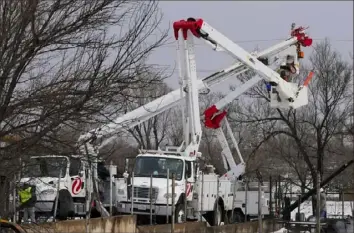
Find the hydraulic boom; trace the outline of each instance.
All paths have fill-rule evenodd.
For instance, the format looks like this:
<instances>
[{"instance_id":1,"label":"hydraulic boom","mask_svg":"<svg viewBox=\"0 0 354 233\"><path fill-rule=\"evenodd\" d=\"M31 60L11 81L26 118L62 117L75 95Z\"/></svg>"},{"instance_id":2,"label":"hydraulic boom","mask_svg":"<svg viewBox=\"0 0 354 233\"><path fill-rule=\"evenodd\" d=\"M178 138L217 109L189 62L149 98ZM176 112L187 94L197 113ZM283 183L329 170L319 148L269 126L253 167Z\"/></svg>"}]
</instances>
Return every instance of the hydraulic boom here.
<instances>
[{"instance_id":1,"label":"hydraulic boom","mask_svg":"<svg viewBox=\"0 0 354 233\"><path fill-rule=\"evenodd\" d=\"M138 108L119 117L112 122L83 135L79 139L79 143L83 143L89 140L94 139L97 137L103 137L105 140L101 143L99 147L103 147L108 144L113 140L114 136L119 130L128 129L140 124L157 115L180 104L184 97L179 89L178 89L158 98L153 101ZM244 73L250 69L241 62L237 62L231 66L206 77L203 79L197 79L195 85L200 92L204 93L208 93L210 88L224 81L233 75L237 76ZM260 58L273 56L295 45L301 53L299 49L299 44L305 43L302 35L305 35L301 26L300 28L295 30L297 32L292 34L290 38L267 49L258 53L250 53L254 56Z\"/></svg>"}]
</instances>

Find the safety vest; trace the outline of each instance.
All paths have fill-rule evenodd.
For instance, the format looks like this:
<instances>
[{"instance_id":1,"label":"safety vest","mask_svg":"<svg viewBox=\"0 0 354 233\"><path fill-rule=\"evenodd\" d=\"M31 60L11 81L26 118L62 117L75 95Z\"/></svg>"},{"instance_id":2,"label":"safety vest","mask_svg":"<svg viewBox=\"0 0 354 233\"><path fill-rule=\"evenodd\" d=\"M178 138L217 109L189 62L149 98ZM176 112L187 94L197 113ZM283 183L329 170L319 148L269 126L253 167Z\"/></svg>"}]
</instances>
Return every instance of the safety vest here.
<instances>
[{"instance_id":1,"label":"safety vest","mask_svg":"<svg viewBox=\"0 0 354 233\"><path fill-rule=\"evenodd\" d=\"M29 187L29 188L21 190L20 192L19 190L19 195L21 204L25 203L29 200L30 200L32 196L31 191L32 187Z\"/></svg>"}]
</instances>

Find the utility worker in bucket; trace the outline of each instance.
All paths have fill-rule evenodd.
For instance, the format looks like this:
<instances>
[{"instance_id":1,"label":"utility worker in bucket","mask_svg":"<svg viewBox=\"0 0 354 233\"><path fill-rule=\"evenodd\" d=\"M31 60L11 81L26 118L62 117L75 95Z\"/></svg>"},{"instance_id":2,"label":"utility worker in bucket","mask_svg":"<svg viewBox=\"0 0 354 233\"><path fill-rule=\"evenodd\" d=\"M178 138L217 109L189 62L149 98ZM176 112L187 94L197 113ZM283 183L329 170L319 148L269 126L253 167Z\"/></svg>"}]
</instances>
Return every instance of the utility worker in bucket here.
<instances>
[{"instance_id":1,"label":"utility worker in bucket","mask_svg":"<svg viewBox=\"0 0 354 233\"><path fill-rule=\"evenodd\" d=\"M299 72L298 66L299 65L295 64L295 60L294 56L290 55L287 55L286 60L284 63L282 63L277 71L280 75L282 79L289 82L291 78L292 75L300 73Z\"/></svg>"},{"instance_id":2,"label":"utility worker in bucket","mask_svg":"<svg viewBox=\"0 0 354 233\"><path fill-rule=\"evenodd\" d=\"M35 205L37 200L36 195L36 187L32 185L26 183L19 189L18 193L20 202L20 206L18 207L18 211L19 210L23 209L24 213L23 216L23 220L24 222L28 222L28 218L30 218L30 222L35 223Z\"/></svg>"},{"instance_id":3,"label":"utility worker in bucket","mask_svg":"<svg viewBox=\"0 0 354 233\"><path fill-rule=\"evenodd\" d=\"M280 67L275 71L280 75L280 77L283 79L288 82L292 81L292 77L296 74L299 74L299 64L296 60L295 62L295 56L293 55L288 54L285 58L285 61L281 63ZM269 82L265 82L267 91L268 93L268 97L270 98L271 85Z\"/></svg>"}]
</instances>

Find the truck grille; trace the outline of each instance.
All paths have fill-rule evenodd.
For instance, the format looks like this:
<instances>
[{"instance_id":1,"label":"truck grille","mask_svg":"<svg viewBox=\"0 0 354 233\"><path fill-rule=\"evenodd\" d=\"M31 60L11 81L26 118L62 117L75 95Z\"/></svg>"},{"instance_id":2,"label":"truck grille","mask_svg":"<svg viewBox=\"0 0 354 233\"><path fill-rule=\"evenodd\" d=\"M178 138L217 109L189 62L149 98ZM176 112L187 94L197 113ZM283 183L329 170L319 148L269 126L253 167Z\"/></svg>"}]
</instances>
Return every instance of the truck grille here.
<instances>
[{"instance_id":1,"label":"truck grille","mask_svg":"<svg viewBox=\"0 0 354 233\"><path fill-rule=\"evenodd\" d=\"M133 197L136 198L143 198L150 199L150 188L146 187L135 187L134 185L134 193ZM157 199L158 193L158 189L156 188L152 188L152 199L155 200ZM131 197L131 186L128 187L128 193L130 199Z\"/></svg>"}]
</instances>

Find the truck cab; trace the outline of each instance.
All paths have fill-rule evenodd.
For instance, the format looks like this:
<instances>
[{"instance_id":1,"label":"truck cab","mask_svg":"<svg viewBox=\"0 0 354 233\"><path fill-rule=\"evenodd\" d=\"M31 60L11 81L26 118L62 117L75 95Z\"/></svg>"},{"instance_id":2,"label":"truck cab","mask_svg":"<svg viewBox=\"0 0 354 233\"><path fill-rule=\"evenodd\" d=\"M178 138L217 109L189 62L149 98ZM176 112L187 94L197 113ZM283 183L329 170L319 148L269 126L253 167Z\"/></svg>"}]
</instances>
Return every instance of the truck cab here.
<instances>
[{"instance_id":1,"label":"truck cab","mask_svg":"<svg viewBox=\"0 0 354 233\"><path fill-rule=\"evenodd\" d=\"M174 204L176 205L176 211L182 212L182 206L187 194L187 200L192 200L192 188L195 181L196 168L195 165L195 159L190 157L180 156L175 154L169 155L163 154L141 153L136 158L134 168L130 178L118 187L118 211L122 213L132 213L132 209L135 214L142 215L146 215L150 214L150 207L154 216L164 216L171 213L172 203L172 177L174 174L175 186ZM175 213L177 215L183 213ZM149 206L151 202L153 205Z\"/></svg>"},{"instance_id":2,"label":"truck cab","mask_svg":"<svg viewBox=\"0 0 354 233\"><path fill-rule=\"evenodd\" d=\"M48 155L44 156L34 156L24 163L21 172L21 178L19 182L19 186L25 183L33 185L36 187L37 200L35 208L36 208L36 216L50 218L53 214L56 198L59 196L57 212L57 217L65 219L69 216L81 216L85 215L85 208L84 208L86 192L85 188L86 172L87 167L85 161L80 156L76 155L67 156L61 155ZM58 185L59 187L59 193L58 192Z\"/></svg>"}]
</instances>

